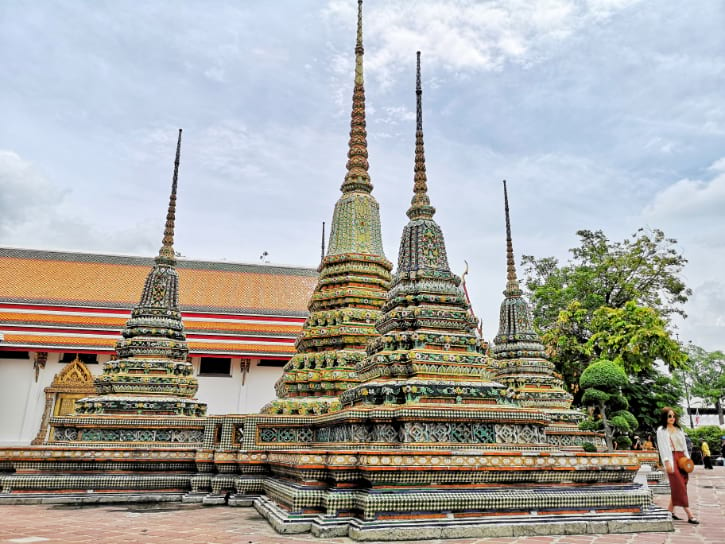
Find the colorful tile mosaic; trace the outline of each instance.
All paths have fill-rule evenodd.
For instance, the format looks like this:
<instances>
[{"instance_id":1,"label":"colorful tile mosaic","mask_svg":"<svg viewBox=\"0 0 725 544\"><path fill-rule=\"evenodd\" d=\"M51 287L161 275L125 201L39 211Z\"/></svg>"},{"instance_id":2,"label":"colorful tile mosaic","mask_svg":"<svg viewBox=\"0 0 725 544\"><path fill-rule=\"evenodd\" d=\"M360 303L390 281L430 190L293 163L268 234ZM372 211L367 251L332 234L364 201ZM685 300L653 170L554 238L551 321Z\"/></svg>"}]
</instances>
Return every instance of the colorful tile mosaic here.
<instances>
[{"instance_id":1,"label":"colorful tile mosaic","mask_svg":"<svg viewBox=\"0 0 725 544\"><path fill-rule=\"evenodd\" d=\"M355 79L353 93L347 172L341 188L342 194L335 206L327 253L320 266L319 280L309 303L309 314L296 345L296 353L287 364L276 388L278 398L263 408L264 413L291 414L320 414L338 410L340 406L338 396L359 382L356 367L363 360L368 340L377 335L375 328L390 280L391 263L385 258L382 243L378 203L371 194L372 186L368 170L368 161L363 64L362 16L359 11L355 59Z\"/></svg>"},{"instance_id":2,"label":"colorful tile mosaic","mask_svg":"<svg viewBox=\"0 0 725 544\"><path fill-rule=\"evenodd\" d=\"M188 357L188 348L178 303L178 275L175 269L176 259L173 247L173 240L181 138L181 129L177 144L171 193L162 245L153 267L148 276L138 305L134 308L122 334L123 338L116 343L117 360L111 360L104 365L103 373L93 381L98 395L77 400L75 408L76 421L70 425L65 424L64 418L52 418L50 442L143 443L201 443L203 436L203 424L200 419L196 429L179 431L172 429L163 430L132 426L124 422L124 416L140 416L157 417L169 424L169 418L187 417L200 418L205 415L206 405L194 399L198 384ZM116 416L119 422L111 424L108 420L100 419L98 427L82 429L85 416Z\"/></svg>"},{"instance_id":3,"label":"colorful tile mosaic","mask_svg":"<svg viewBox=\"0 0 725 544\"><path fill-rule=\"evenodd\" d=\"M552 423L547 429L547 440L558 447L579 447L585 441L601 448L605 446L597 433L579 431L578 424L586 418L581 412L571 409L572 395L566 391L560 375L555 372L555 367L547 358L544 346L533 326L530 308L524 298L516 272L512 241L508 195L505 180L504 191L506 234L507 280L500 311L499 328L492 349L493 359L489 365L496 380L506 386L511 398L522 406L542 409L550 416Z\"/></svg>"}]
</instances>

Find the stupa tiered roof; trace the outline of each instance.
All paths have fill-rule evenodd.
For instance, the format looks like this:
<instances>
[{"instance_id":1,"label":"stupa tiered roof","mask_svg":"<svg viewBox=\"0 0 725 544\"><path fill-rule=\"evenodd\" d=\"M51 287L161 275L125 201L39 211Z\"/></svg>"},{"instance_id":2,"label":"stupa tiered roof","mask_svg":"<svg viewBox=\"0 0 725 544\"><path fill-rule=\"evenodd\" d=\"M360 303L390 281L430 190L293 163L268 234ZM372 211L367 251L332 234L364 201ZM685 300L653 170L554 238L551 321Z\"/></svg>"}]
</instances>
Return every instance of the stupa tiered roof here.
<instances>
[{"instance_id":1,"label":"stupa tiered roof","mask_svg":"<svg viewBox=\"0 0 725 544\"><path fill-rule=\"evenodd\" d=\"M375 328L390 280L392 265L385 257L382 245L379 205L371 193L373 187L369 175L363 70L362 2L359 2L355 54L355 71L347 170L341 189L342 194L335 206L328 249L319 269L319 280L308 305L309 314L296 345L297 352L285 366L284 373L276 385L278 399L265 406L263 412L291 414L324 413L339 408L338 396L359 382L355 367L364 357L368 340L377 335Z\"/></svg>"}]
</instances>

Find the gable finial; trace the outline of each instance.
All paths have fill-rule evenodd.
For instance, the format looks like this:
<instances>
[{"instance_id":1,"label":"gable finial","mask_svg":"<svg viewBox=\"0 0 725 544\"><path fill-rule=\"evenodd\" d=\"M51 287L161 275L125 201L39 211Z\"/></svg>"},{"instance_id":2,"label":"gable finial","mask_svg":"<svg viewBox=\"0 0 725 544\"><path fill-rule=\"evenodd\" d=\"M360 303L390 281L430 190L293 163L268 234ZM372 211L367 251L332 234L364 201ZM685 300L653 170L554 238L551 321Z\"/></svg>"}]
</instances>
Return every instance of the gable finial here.
<instances>
[{"instance_id":1,"label":"gable finial","mask_svg":"<svg viewBox=\"0 0 725 544\"><path fill-rule=\"evenodd\" d=\"M417 58L416 77L416 127L415 148L414 171L414 195L411 201L411 206L407 212L408 217L412 220L421 219L432 219L436 209L430 205L430 201L427 192L427 179L425 161L423 132L422 121L422 91L420 61L421 54L419 50L416 54Z\"/></svg>"},{"instance_id":2,"label":"gable finial","mask_svg":"<svg viewBox=\"0 0 725 544\"><path fill-rule=\"evenodd\" d=\"M506 180L503 180L504 193L505 209L506 234L507 268L507 280L506 287L504 294L517 296L522 293L516 274L514 252L513 254L509 207Z\"/></svg>"},{"instance_id":3,"label":"gable finial","mask_svg":"<svg viewBox=\"0 0 725 544\"><path fill-rule=\"evenodd\" d=\"M175 252L173 247L174 237L176 202L178 175L180 160L180 152L182 129L179 129L178 136L170 197L161 249L156 260L158 262L163 262L169 264L175 264Z\"/></svg>"}]
</instances>

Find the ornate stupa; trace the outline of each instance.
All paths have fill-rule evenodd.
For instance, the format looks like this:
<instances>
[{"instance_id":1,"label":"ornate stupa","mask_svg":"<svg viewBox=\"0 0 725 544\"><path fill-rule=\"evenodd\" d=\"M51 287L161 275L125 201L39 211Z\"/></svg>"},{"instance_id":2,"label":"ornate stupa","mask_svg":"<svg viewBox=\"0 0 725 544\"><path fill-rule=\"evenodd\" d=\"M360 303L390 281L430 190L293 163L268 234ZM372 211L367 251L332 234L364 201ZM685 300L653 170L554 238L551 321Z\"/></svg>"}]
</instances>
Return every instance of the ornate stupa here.
<instances>
[{"instance_id":1,"label":"ornate stupa","mask_svg":"<svg viewBox=\"0 0 725 544\"><path fill-rule=\"evenodd\" d=\"M320 415L253 415L227 423L226 435L239 441L240 452L216 451L213 463L225 471L210 484L218 495L230 492L229 504L252 505L282 533L311 531L315 536L345 536L366 541L449 538L587 532L591 518L601 520L601 532L618 531L618 522L630 528L666 528L662 511L651 525L651 495L631 482L638 463L634 456L564 451L546 440L551 419L545 409L520 405L513 397L516 391L488 378L486 355L458 277L450 272L442 230L433 219L434 210L427 195L421 111L420 55L416 75L417 112L414 195L402 237L397 270L376 328L381 335L370 340L366 357L356 367L361 382L340 394L341 410Z\"/></svg>"},{"instance_id":2,"label":"ornate stupa","mask_svg":"<svg viewBox=\"0 0 725 544\"><path fill-rule=\"evenodd\" d=\"M552 424L547 430L547 437L549 442L562 447L579 445L586 435L586 441L595 441L593 433L579 432L577 425L585 416L578 411L570 409L573 397L565 389L561 377L556 373L554 364L547 359L544 346L533 326L530 308L524 297L517 276L513 249L507 188L504 180L504 192L506 235L507 280L500 312L499 327L492 350L493 358L491 369L495 379L508 387L514 399L522 406L542 409L552 418Z\"/></svg>"},{"instance_id":3,"label":"ornate stupa","mask_svg":"<svg viewBox=\"0 0 725 544\"><path fill-rule=\"evenodd\" d=\"M54 419L52 441L134 442L145 441L156 443L201 441L199 431L178 433L171 429L138 429L138 418L149 418L157 423L165 418L202 418L206 412L206 405L194 398L198 385L191 363L187 360L188 348L178 303L179 285L173 241L181 139L182 130L179 130L171 191L162 245L145 283L139 304L133 309L116 347L117 357L104 365L103 373L93 381L98 395L79 399L76 403L74 416ZM102 418L93 429L90 421L91 417Z\"/></svg>"},{"instance_id":4,"label":"ornate stupa","mask_svg":"<svg viewBox=\"0 0 725 544\"><path fill-rule=\"evenodd\" d=\"M370 179L368 160L363 66L362 0L359 0L355 54L355 71L347 170L341 189L342 194L335 206L328 247L319 269L319 280L309 303L309 316L296 343L296 353L285 366L283 375L276 385L277 399L263 408L264 413L296 414L325 413L339 409L338 395L359 382L355 367L364 357L368 340L377 335L375 328L390 280L392 266L383 253L378 202L371 194L373 187Z\"/></svg>"},{"instance_id":5,"label":"ornate stupa","mask_svg":"<svg viewBox=\"0 0 725 544\"><path fill-rule=\"evenodd\" d=\"M383 335L370 341L367 359L358 363L358 373L362 383L341 395L342 405L367 404L437 403L446 402L457 404L494 404L503 400L504 387L487 379L485 347L476 334L477 319L472 315L459 277L450 272L442 230L433 218L435 211L428 197L422 119L422 90L420 76L420 52L418 52L416 79L416 120L413 199L407 213L410 221L404 228L401 238L398 265L377 329Z\"/></svg>"}]
</instances>

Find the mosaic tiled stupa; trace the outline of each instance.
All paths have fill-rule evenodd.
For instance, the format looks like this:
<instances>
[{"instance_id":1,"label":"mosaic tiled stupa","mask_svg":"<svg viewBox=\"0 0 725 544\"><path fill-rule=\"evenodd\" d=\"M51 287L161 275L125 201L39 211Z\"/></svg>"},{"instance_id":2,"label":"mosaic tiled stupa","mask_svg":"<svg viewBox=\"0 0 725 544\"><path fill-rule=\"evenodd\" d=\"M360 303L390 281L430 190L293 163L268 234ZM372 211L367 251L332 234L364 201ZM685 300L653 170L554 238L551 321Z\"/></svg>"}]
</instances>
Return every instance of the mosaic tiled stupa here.
<instances>
[{"instance_id":1,"label":"mosaic tiled stupa","mask_svg":"<svg viewBox=\"0 0 725 544\"><path fill-rule=\"evenodd\" d=\"M140 302L133 310L116 346L117 358L106 363L102 374L93 381L98 395L76 401L75 416L51 419L52 431L50 442L98 442L201 443L203 426L197 422L190 430L184 425L176 428L169 424L169 418L191 418L199 421L205 415L206 405L193 398L199 386L191 364L187 361L188 349L178 304L178 277L173 243L181 138L181 129L177 144L172 185L162 245L154 265L146 279ZM148 425L138 423L148 420ZM152 424L162 422L161 426Z\"/></svg>"},{"instance_id":2,"label":"mosaic tiled stupa","mask_svg":"<svg viewBox=\"0 0 725 544\"><path fill-rule=\"evenodd\" d=\"M504 190L506 237L507 281L500 310L499 327L492 350L494 359L491 363L491 371L495 379L506 386L515 400L522 406L542 409L551 419L553 423L546 428L547 442L560 447L577 447L584 441L595 443L602 441L594 433L579 431L577 424L585 418L581 412L571 409L572 395L565 391L563 382L555 370L554 364L547 359L544 346L533 326L530 309L523 295L516 272L512 240L507 188L504 180Z\"/></svg>"},{"instance_id":3,"label":"mosaic tiled stupa","mask_svg":"<svg viewBox=\"0 0 725 544\"><path fill-rule=\"evenodd\" d=\"M327 253L319 268L319 280L309 304L309 314L296 345L296 353L286 365L276 388L278 398L262 410L267 413L295 414L324 413L339 409L338 395L357 383L356 365L364 358L367 341L377 334L374 325L379 316L390 281L391 263L385 258L382 245L379 205L371 193L373 187L369 175L363 70L362 2L358 3L357 39L355 49L355 71L347 170L341 189L342 194L335 206Z\"/></svg>"},{"instance_id":4,"label":"mosaic tiled stupa","mask_svg":"<svg viewBox=\"0 0 725 544\"><path fill-rule=\"evenodd\" d=\"M310 304L311 315L298 347L297 364L286 368L277 399L261 414L206 416L161 414L137 399L149 397L150 386L129 392L135 381L120 366L110 372L113 384L101 398L137 397L136 413L118 413L115 401L99 401L99 413L52 419L56 434L62 427L66 443L14 449L0 458L0 500L64 500L59 496L75 490L73 501L96 501L101 492L122 494L134 490L147 500L200 499L207 504L252 505L281 533L310 532L316 536L343 536L369 541L673 530L669 513L653 506L651 493L632 480L640 464L634 452L597 453L566 451L547 442L547 430L560 407L521 406L528 400L526 379L506 386L487 376L484 350L459 281L448 268L443 236L427 197L423 144L420 69L416 75L417 114L414 197L401 241L399 268L389 292L383 297L390 267L381 252L377 206L371 198L364 151L364 118L355 116L362 103L362 28L359 2L356 56L356 94L348 171L336 212L329 250L322 263L320 283ZM157 325L172 332L161 334L135 314L129 325L130 336L119 344L121 360L166 359L182 362L180 329ZM203 434L203 443L166 444L152 442L153 431L184 428ZM193 386L185 380L167 380L165 371L158 374L162 388L154 398L186 398ZM112 431L100 445L83 443L89 430L91 437ZM123 442L127 431L144 431L131 443ZM156 267L173 266L162 254ZM350 352L355 356L343 361L338 354ZM324 374L325 366L339 374ZM503 381L508 375L496 368Z\"/></svg>"},{"instance_id":5,"label":"mosaic tiled stupa","mask_svg":"<svg viewBox=\"0 0 725 544\"><path fill-rule=\"evenodd\" d=\"M486 371L486 353L481 341L476 335L477 321L471 312L459 278L450 271L442 230L433 218L435 211L428 197L422 119L422 90L420 78L420 53L418 53L418 67L416 85L417 98L414 173L414 194L407 215L410 221L404 228L401 238L398 264L382 315L376 326L381 336L370 340L367 358L357 365L361 384L340 395L343 405L370 404L452 403L457 404L496 404L506 400L503 386L488 379Z\"/></svg>"},{"instance_id":6,"label":"mosaic tiled stupa","mask_svg":"<svg viewBox=\"0 0 725 544\"><path fill-rule=\"evenodd\" d=\"M228 504L253 505L279 532L310 532L317 536L347 536L359 540L391 540L539 534L665 530L670 527L666 514L653 508L650 493L631 482L639 465L636 457L623 452L613 455L561 450L546 442L546 428L552 422L544 409L521 406L513 398L516 389L505 387L487 377L485 358L459 279L449 271L443 238L427 196L423 147L420 76L418 72L416 93L418 104L414 196L401 241L399 265L377 326L381 336L370 341L366 357L356 367L361 382L340 394L341 410L320 415L255 415L224 421L222 435L232 439L215 452L214 465L226 473L212 480L214 494L232 493ZM237 453L225 448L239 444Z\"/></svg>"}]
</instances>

